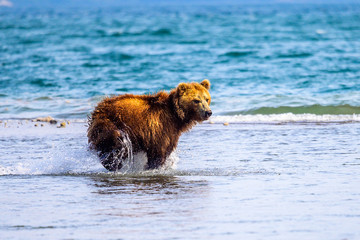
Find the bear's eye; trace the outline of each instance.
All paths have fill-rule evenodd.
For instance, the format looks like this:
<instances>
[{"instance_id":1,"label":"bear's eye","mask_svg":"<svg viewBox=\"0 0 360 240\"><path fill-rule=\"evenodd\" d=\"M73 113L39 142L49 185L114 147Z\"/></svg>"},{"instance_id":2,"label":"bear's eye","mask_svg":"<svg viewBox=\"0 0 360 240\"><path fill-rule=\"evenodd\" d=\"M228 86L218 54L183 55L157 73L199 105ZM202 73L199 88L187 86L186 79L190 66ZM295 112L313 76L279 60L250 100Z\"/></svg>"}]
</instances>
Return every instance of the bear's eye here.
<instances>
[{"instance_id":1,"label":"bear's eye","mask_svg":"<svg viewBox=\"0 0 360 240\"><path fill-rule=\"evenodd\" d=\"M200 100L195 100L197 99L193 100L194 103L199 104L200 102Z\"/></svg>"}]
</instances>

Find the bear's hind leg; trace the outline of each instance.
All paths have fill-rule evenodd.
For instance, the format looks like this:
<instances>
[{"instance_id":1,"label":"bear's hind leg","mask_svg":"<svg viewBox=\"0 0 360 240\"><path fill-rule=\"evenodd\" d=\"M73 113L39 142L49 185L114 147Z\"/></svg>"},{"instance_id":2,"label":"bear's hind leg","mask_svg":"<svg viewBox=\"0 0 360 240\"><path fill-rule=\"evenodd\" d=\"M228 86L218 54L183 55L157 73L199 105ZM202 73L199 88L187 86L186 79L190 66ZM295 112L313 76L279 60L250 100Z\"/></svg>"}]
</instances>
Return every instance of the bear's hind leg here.
<instances>
[{"instance_id":1,"label":"bear's hind leg","mask_svg":"<svg viewBox=\"0 0 360 240\"><path fill-rule=\"evenodd\" d=\"M117 149L115 149L109 153L100 153L99 155L101 163L107 170L112 171L116 171L121 169L123 160L121 154L121 150Z\"/></svg>"},{"instance_id":2,"label":"bear's hind leg","mask_svg":"<svg viewBox=\"0 0 360 240\"><path fill-rule=\"evenodd\" d=\"M108 170L111 171L116 171L120 170L123 166L125 164L132 161L133 159L133 155L132 144L127 134L126 133L119 130L116 131L117 139L116 137L116 142L111 152L107 152L101 153L99 154L102 165Z\"/></svg>"},{"instance_id":3,"label":"bear's hind leg","mask_svg":"<svg viewBox=\"0 0 360 240\"><path fill-rule=\"evenodd\" d=\"M107 119L96 119L91 125L89 129L88 135L89 139L90 147L98 151L99 156L102 164L107 170L112 171L116 171L121 169L123 165L124 160L132 158L132 145L128 135L124 132L118 129L112 122Z\"/></svg>"}]
</instances>

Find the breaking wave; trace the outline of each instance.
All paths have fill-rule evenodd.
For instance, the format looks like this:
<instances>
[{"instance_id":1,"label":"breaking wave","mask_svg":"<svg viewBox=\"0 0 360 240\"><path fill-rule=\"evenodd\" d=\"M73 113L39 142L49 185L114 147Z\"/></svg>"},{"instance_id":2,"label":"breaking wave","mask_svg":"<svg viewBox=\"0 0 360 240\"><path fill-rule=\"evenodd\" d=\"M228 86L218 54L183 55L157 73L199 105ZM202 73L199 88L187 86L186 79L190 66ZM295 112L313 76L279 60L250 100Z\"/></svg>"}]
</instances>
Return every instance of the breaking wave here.
<instances>
[{"instance_id":1,"label":"breaking wave","mask_svg":"<svg viewBox=\"0 0 360 240\"><path fill-rule=\"evenodd\" d=\"M285 123L298 122L303 123L301 122L316 123L345 123L360 122L360 114L347 114L339 115L325 114L321 115L313 114L302 114L286 113L281 114L257 114L251 115L241 114L230 116L216 116L212 117L209 123Z\"/></svg>"},{"instance_id":2,"label":"breaking wave","mask_svg":"<svg viewBox=\"0 0 360 240\"><path fill-rule=\"evenodd\" d=\"M226 113L226 115L250 114L283 114L285 113L302 114L329 115L345 115L360 114L360 107L346 104L342 105L328 105L326 106L318 104L303 106L289 106L267 107L263 107L246 110L230 112Z\"/></svg>"},{"instance_id":3,"label":"breaking wave","mask_svg":"<svg viewBox=\"0 0 360 240\"><path fill-rule=\"evenodd\" d=\"M330 122L340 122L344 123L349 122L360 122L360 107L346 104L342 105L330 105L326 106L318 104L313 105L303 106L289 106L267 107L261 107L252 109L226 112L223 112L221 115L213 116L210 122L218 123L225 122L241 123L243 122L247 123L252 122L256 123L283 122L321 122L325 123Z\"/></svg>"}]
</instances>

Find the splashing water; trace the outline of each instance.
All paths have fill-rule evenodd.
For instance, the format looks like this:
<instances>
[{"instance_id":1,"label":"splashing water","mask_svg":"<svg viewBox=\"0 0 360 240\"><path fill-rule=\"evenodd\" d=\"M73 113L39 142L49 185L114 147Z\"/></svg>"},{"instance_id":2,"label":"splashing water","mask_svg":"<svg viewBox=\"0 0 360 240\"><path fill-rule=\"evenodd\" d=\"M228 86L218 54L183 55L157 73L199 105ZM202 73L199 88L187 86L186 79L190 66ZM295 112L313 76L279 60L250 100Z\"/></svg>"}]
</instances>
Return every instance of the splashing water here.
<instances>
[{"instance_id":1,"label":"splashing water","mask_svg":"<svg viewBox=\"0 0 360 240\"><path fill-rule=\"evenodd\" d=\"M62 174L81 174L104 173L108 172L102 165L96 152L89 149L85 133L86 129L83 122L74 123L65 129L60 129L50 125L46 125L42 128L38 129L32 126L33 123L25 121L7 121L6 129L2 127L2 132L7 140L4 145L8 152L2 152L2 154L7 156L7 159L0 164L0 175L42 175L53 174L57 175ZM132 174L144 171L147 165L147 155L143 152L133 153L133 150L130 138L125 132L122 132L120 141L124 147L117 152L117 157L123 166L116 174ZM165 165L161 169L157 170L160 173L176 168L176 163L179 160L175 150L168 158ZM18 144L20 148L6 148L14 145ZM69 134L74 134L68 139Z\"/></svg>"}]
</instances>

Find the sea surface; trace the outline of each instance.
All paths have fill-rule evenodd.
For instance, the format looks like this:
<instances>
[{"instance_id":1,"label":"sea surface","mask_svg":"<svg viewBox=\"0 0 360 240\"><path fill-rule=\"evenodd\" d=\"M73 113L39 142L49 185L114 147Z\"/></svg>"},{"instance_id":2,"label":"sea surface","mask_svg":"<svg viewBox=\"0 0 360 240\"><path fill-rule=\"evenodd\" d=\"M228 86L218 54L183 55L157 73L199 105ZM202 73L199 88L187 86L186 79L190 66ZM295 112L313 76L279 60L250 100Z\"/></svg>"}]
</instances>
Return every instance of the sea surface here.
<instances>
[{"instance_id":1,"label":"sea surface","mask_svg":"<svg viewBox=\"0 0 360 240\"><path fill-rule=\"evenodd\" d=\"M109 6L63 6L59 4L24 6L0 0L0 239L324 239L345 240L360 239L360 4L347 4L215 4L136 4ZM213 117L182 135L177 149L170 159L174 164L171 169L150 171L128 171L109 173L101 165L96 155L87 148L87 117L102 98L124 93L149 94L162 90L168 91L182 82L198 81L210 79ZM35 117L54 117L58 123L34 122ZM58 128L64 120L66 128Z\"/></svg>"}]
</instances>

